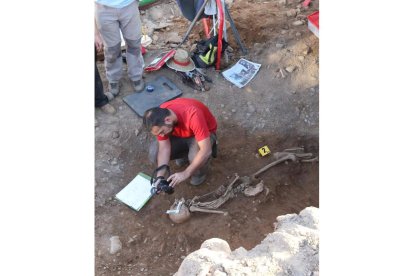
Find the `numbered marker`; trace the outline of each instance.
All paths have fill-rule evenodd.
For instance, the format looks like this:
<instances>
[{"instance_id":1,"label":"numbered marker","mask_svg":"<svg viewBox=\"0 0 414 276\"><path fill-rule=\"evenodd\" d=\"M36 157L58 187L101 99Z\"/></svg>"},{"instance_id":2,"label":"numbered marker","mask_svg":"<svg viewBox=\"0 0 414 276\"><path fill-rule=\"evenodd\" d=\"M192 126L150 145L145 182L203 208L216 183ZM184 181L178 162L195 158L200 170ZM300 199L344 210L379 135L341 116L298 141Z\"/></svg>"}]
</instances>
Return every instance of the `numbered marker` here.
<instances>
[{"instance_id":1,"label":"numbered marker","mask_svg":"<svg viewBox=\"0 0 414 276\"><path fill-rule=\"evenodd\" d=\"M266 156L267 155L271 152L269 148L267 147L269 146L264 146L258 150L260 155L262 156Z\"/></svg>"}]
</instances>

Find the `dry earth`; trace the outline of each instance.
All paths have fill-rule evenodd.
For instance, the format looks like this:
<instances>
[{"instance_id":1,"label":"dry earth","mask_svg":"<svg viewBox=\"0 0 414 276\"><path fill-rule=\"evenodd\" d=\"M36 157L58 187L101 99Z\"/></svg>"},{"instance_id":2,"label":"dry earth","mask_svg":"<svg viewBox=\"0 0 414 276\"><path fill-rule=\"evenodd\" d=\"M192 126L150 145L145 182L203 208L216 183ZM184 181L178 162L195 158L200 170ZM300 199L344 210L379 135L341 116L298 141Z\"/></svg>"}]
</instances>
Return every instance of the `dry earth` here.
<instances>
[{"instance_id":1,"label":"dry earth","mask_svg":"<svg viewBox=\"0 0 414 276\"><path fill-rule=\"evenodd\" d=\"M183 92L183 96L199 99L209 107L218 120L219 155L211 164L211 171L206 183L198 187L194 187L187 183L180 184L173 195L159 195L151 199L138 213L116 200L114 196L140 172L150 174L154 168L147 161L147 149L151 136L141 127L142 121L121 99L134 92L125 73L120 95L111 102L117 109L117 114L110 116L96 108L95 145L96 156L95 169L95 258L96 275L172 275L177 271L185 256L198 249L206 239L219 238L227 241L232 249L243 247L249 251L262 241L265 236L273 231L273 224L278 216L298 212L309 206L319 207L319 163L291 163L279 165L264 173L261 177L270 191L267 196L263 193L251 198L242 196L232 199L221 207L230 214L224 215L194 213L189 221L183 224L173 225L165 213L175 198L189 198L207 193L228 182L234 174L249 175L272 161L269 157L259 158L257 149L267 144L273 153L290 147L303 146L305 151L319 155L319 98L318 39L307 29L306 16L319 8L319 1L313 1L309 9L297 8L301 1L257 1L237 0L232 3L230 10L239 32L249 51L245 58L263 65L256 76L243 90L234 86L213 69L206 71L213 81L211 89L206 92L198 92L183 84L176 73L167 68L144 75L147 82L161 75L168 76ZM172 47L174 42L167 42L168 37L183 36L189 24L172 1L160 1L155 5L142 11L142 20L149 35L156 39L144 57L147 63L161 51ZM230 45L234 50L228 65L233 64L242 56L229 30ZM189 49L202 33L201 26L196 26L185 47ZM111 239L114 235L118 237L123 247L114 254L110 253ZM107 85L102 62L97 62L103 81ZM280 70L294 65L294 70L290 73L284 70L282 77ZM292 23L302 19L305 24L296 26ZM222 69L227 66L223 60ZM178 169L172 165L173 171Z\"/></svg>"}]
</instances>

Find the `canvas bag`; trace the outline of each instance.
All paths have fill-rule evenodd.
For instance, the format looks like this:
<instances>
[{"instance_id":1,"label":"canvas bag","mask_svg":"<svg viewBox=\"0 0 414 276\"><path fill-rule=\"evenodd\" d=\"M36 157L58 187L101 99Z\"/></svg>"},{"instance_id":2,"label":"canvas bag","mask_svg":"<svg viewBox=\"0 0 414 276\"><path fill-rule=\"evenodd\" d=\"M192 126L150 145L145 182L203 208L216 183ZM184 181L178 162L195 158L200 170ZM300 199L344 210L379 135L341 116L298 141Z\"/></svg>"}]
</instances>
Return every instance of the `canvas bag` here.
<instances>
[{"instance_id":1,"label":"canvas bag","mask_svg":"<svg viewBox=\"0 0 414 276\"><path fill-rule=\"evenodd\" d=\"M192 53L192 57L191 57L194 62L196 67L199 68L206 68L214 65L215 62L217 57L218 41L218 35L216 35L206 40L202 40L198 42L197 43L195 51ZM224 53L225 49L227 48L228 44L223 38L222 40L222 49L221 53Z\"/></svg>"}]
</instances>

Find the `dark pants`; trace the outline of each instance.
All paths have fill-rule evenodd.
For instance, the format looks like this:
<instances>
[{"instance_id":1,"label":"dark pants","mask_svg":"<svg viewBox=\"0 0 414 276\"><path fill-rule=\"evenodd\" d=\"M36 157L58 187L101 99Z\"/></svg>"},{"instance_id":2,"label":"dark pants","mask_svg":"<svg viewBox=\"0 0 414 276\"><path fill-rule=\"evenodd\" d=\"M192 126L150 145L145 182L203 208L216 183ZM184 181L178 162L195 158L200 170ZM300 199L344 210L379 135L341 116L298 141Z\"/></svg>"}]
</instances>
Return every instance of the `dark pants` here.
<instances>
[{"instance_id":1,"label":"dark pants","mask_svg":"<svg viewBox=\"0 0 414 276\"><path fill-rule=\"evenodd\" d=\"M198 152L200 150L197 142L194 137L186 138L181 138L173 136L170 136L171 148L170 160L174 160L184 158L188 158L189 162L191 163ZM157 164L158 146L158 142L155 138L155 140L151 142L149 150L149 159L153 164ZM215 133L211 133L210 138L213 153L212 156L216 158L216 150L217 138ZM208 165L211 158L198 170L194 174L195 177L201 174L205 174L208 169Z\"/></svg>"},{"instance_id":2,"label":"dark pants","mask_svg":"<svg viewBox=\"0 0 414 276\"><path fill-rule=\"evenodd\" d=\"M101 107L107 104L109 101L105 94L104 95L104 90L101 78L96 63L95 64L95 107Z\"/></svg>"}]
</instances>

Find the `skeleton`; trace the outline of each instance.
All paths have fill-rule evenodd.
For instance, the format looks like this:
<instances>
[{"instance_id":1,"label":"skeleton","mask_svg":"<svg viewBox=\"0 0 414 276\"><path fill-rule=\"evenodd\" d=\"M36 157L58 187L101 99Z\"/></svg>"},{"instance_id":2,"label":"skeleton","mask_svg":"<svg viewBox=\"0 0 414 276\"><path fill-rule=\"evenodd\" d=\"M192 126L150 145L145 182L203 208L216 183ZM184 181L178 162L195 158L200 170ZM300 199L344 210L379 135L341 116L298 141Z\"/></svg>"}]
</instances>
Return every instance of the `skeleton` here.
<instances>
[{"instance_id":1,"label":"skeleton","mask_svg":"<svg viewBox=\"0 0 414 276\"><path fill-rule=\"evenodd\" d=\"M190 217L190 212L200 212L222 214L227 215L227 212L215 209L217 209L230 199L236 197L240 192L247 196L254 196L263 191L264 187L263 179L255 185L252 185L258 181L258 176L272 167L278 164L289 161L298 162L317 162L319 157L313 157L313 153L304 153L304 148L300 147L286 149L283 151L274 153L273 156L276 160L265 166L250 176L243 176L241 177L236 173L231 181L228 185L222 185L214 191L201 196L196 196L190 200L175 200L174 204L170 207L173 209L180 205L179 213L169 217L175 222L175 220L182 222L186 220ZM264 189L268 192L267 188Z\"/></svg>"}]
</instances>

